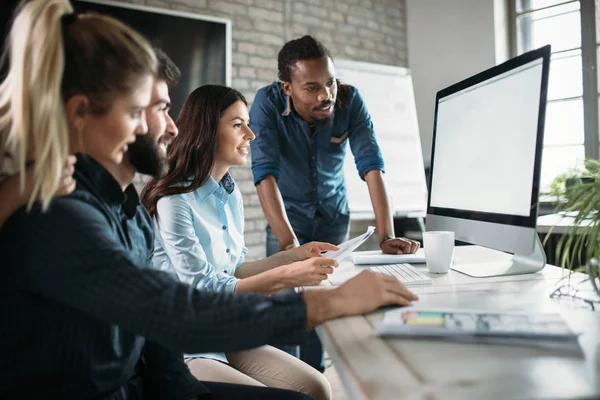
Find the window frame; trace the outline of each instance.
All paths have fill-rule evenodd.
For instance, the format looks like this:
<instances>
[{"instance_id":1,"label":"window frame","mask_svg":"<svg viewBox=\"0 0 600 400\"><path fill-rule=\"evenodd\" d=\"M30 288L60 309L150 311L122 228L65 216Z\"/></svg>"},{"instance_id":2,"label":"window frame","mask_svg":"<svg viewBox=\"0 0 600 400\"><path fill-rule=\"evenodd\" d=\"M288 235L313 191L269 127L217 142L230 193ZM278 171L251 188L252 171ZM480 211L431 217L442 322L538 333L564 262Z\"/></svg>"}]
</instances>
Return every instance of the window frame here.
<instances>
[{"instance_id":1,"label":"window frame","mask_svg":"<svg viewBox=\"0 0 600 400\"><path fill-rule=\"evenodd\" d=\"M600 150L599 119L600 113L599 106L598 75L597 71L598 63L598 48L600 44L600 38L596 38L596 0L566 0L557 4L521 12L517 12L517 0L508 0L510 56L514 57L518 55L518 34L517 17L537 11L549 9L578 1L580 3L581 35L582 78L583 90L582 94L583 106L584 141L585 158L600 159ZM554 101L563 101L569 98L551 100Z\"/></svg>"}]
</instances>

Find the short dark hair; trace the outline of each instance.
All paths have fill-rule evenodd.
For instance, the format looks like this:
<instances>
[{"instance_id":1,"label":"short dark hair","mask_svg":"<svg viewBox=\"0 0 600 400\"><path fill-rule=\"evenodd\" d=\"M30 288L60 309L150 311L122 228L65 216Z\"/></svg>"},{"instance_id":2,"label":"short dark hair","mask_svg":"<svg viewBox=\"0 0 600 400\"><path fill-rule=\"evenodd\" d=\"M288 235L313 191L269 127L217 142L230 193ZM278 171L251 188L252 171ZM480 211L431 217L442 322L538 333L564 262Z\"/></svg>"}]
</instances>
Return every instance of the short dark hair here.
<instances>
[{"instance_id":1,"label":"short dark hair","mask_svg":"<svg viewBox=\"0 0 600 400\"><path fill-rule=\"evenodd\" d=\"M164 51L158 47L154 47L154 51L156 55L158 63L157 77L165 81L169 87L173 87L177 85L181 77L181 73L178 67Z\"/></svg>"},{"instance_id":2,"label":"short dark hair","mask_svg":"<svg viewBox=\"0 0 600 400\"><path fill-rule=\"evenodd\" d=\"M291 82L291 73L295 63L300 60L307 60L325 58L333 59L328 49L323 44L309 34L302 37L288 42L283 46L278 55L278 76L280 81ZM351 86L342 83L339 79L335 79L338 87L338 92L336 102L337 106L348 106L351 93Z\"/></svg>"},{"instance_id":3,"label":"short dark hair","mask_svg":"<svg viewBox=\"0 0 600 400\"><path fill-rule=\"evenodd\" d=\"M283 46L278 55L278 76L280 80L290 82L292 69L298 60L304 60L317 59L325 57L332 58L330 52L325 48L321 42L309 35L302 36L303 37L289 41Z\"/></svg>"}]
</instances>

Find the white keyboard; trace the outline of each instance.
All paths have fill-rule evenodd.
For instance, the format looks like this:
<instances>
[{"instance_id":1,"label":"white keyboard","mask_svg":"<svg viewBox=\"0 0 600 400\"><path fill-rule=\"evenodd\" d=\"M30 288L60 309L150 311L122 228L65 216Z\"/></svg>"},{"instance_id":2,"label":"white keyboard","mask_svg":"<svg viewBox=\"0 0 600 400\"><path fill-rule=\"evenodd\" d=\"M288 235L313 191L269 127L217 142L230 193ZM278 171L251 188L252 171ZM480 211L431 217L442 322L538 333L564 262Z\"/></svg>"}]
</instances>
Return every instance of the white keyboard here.
<instances>
[{"instance_id":1,"label":"white keyboard","mask_svg":"<svg viewBox=\"0 0 600 400\"><path fill-rule=\"evenodd\" d=\"M369 267L370 270L381 273L394 276L407 286L428 285L432 284L433 282L431 278L415 269L412 265L405 263L399 264L390 264L373 266Z\"/></svg>"}]
</instances>

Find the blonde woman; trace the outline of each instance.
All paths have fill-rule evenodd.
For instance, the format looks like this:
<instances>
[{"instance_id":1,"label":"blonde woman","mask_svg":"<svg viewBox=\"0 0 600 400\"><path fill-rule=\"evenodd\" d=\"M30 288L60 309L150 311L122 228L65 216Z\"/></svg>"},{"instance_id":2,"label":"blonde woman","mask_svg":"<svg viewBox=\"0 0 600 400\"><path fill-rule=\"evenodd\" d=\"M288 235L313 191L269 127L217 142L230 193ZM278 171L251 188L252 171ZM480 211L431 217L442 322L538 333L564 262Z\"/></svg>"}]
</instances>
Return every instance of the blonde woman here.
<instances>
[{"instance_id":1,"label":"blonde woman","mask_svg":"<svg viewBox=\"0 0 600 400\"><path fill-rule=\"evenodd\" d=\"M103 116L117 97L146 85L148 90L155 63L153 52L139 46L143 39L128 27L109 17L91 14L75 15L68 0L36 0L23 3L15 15L8 42L10 66L7 77L0 85L0 229L14 211L26 203L31 207L37 200L45 210L54 196L68 194L75 189L73 177L75 157L67 154L89 150L99 138L84 137L85 123L91 127L91 121ZM136 137L130 133L126 138L117 140L101 150L117 158L122 157L123 146ZM143 115L137 115L135 119L142 120ZM139 104L140 113L145 104Z\"/></svg>"}]
</instances>

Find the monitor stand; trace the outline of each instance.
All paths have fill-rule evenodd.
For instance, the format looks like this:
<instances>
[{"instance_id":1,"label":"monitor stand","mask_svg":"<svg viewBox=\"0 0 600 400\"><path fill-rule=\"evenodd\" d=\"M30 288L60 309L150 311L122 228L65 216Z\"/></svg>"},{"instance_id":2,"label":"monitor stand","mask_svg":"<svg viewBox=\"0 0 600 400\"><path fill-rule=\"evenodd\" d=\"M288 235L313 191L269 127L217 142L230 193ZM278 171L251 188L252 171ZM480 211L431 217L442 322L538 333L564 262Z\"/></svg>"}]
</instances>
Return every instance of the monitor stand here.
<instances>
[{"instance_id":1,"label":"monitor stand","mask_svg":"<svg viewBox=\"0 0 600 400\"><path fill-rule=\"evenodd\" d=\"M511 254L500 251L478 246L455 246L454 261L452 268L454 270L473 277L488 277L534 273L543 269L546 264L546 258L542 244L536 233L533 252L529 255Z\"/></svg>"}]
</instances>

